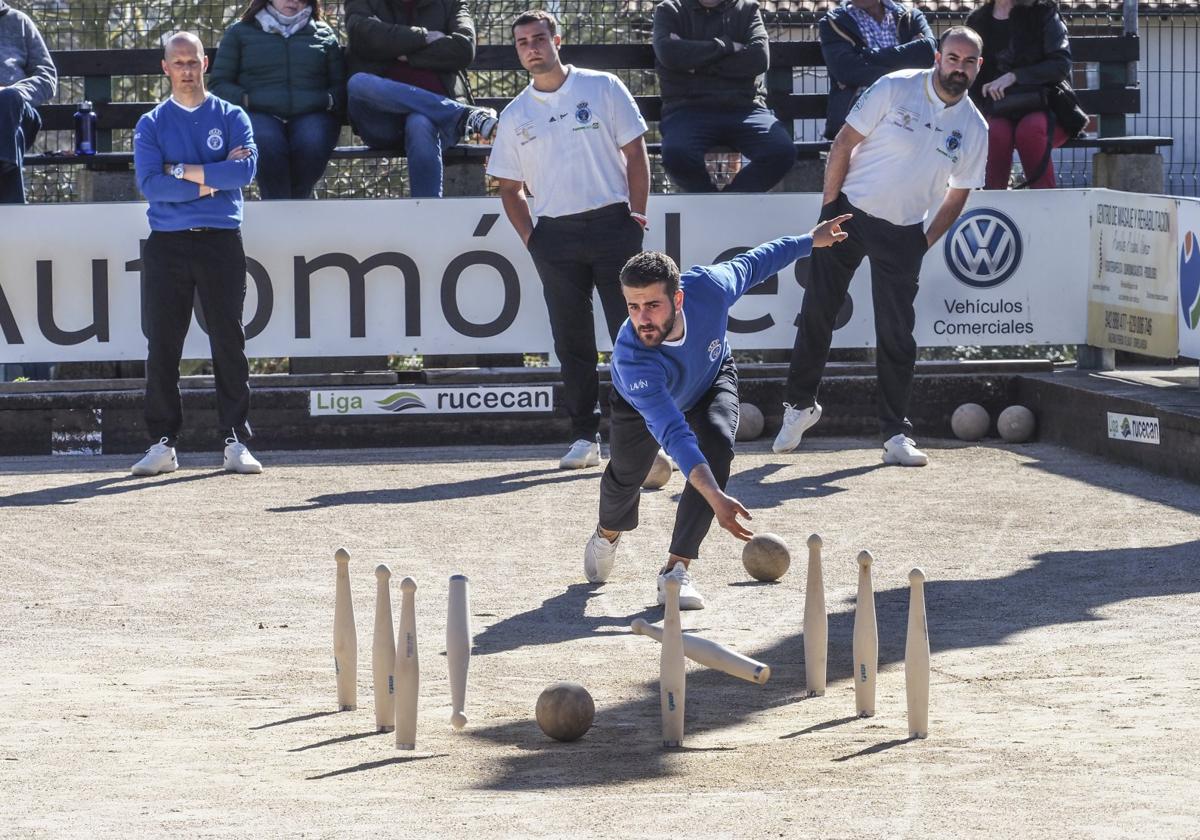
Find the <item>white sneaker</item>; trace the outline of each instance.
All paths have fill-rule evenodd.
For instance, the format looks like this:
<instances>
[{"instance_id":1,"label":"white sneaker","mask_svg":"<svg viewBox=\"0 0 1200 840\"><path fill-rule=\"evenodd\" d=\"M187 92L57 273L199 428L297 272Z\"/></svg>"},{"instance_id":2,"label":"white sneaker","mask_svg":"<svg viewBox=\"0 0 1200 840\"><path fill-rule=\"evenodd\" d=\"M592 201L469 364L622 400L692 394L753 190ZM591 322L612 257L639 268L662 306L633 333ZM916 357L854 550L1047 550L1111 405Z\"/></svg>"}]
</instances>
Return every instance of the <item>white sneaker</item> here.
<instances>
[{"instance_id":1,"label":"white sneaker","mask_svg":"<svg viewBox=\"0 0 1200 840\"><path fill-rule=\"evenodd\" d=\"M906 466L925 466L928 462L928 457L916 447L915 442L902 434L898 434L884 442L882 459L885 464L896 464Z\"/></svg>"},{"instance_id":2,"label":"white sneaker","mask_svg":"<svg viewBox=\"0 0 1200 840\"><path fill-rule=\"evenodd\" d=\"M615 561L618 547L621 537L619 532L616 539L611 542L600 534L598 527L585 546L584 561L584 568L585 576L589 583L603 583L608 579Z\"/></svg>"},{"instance_id":3,"label":"white sneaker","mask_svg":"<svg viewBox=\"0 0 1200 840\"><path fill-rule=\"evenodd\" d=\"M800 444L803 434L817 422L821 416L822 408L819 404L814 402L812 408L798 409L787 403L783 403L784 409L783 424L773 443L773 451L778 454L792 451Z\"/></svg>"},{"instance_id":4,"label":"white sneaker","mask_svg":"<svg viewBox=\"0 0 1200 840\"><path fill-rule=\"evenodd\" d=\"M175 471L178 467L175 448L167 445L168 438L164 437L149 448L144 456L131 467L131 474L137 476L151 476Z\"/></svg>"},{"instance_id":5,"label":"white sneaker","mask_svg":"<svg viewBox=\"0 0 1200 840\"><path fill-rule=\"evenodd\" d=\"M245 445L231 437L226 439L223 468L227 471L243 474L258 474L262 472L262 465L249 451Z\"/></svg>"},{"instance_id":6,"label":"white sneaker","mask_svg":"<svg viewBox=\"0 0 1200 840\"><path fill-rule=\"evenodd\" d=\"M560 460L559 465L561 469L578 469L593 466L598 466L600 462L600 454L599 445L594 441L579 439L574 442L568 451Z\"/></svg>"},{"instance_id":7,"label":"white sneaker","mask_svg":"<svg viewBox=\"0 0 1200 840\"><path fill-rule=\"evenodd\" d=\"M680 584L679 597L679 605L681 610L698 610L706 608L704 599L692 583L688 569L681 563L676 563L668 573L658 575L657 600L658 605L665 605L666 601L665 583L668 577L678 580Z\"/></svg>"}]
</instances>

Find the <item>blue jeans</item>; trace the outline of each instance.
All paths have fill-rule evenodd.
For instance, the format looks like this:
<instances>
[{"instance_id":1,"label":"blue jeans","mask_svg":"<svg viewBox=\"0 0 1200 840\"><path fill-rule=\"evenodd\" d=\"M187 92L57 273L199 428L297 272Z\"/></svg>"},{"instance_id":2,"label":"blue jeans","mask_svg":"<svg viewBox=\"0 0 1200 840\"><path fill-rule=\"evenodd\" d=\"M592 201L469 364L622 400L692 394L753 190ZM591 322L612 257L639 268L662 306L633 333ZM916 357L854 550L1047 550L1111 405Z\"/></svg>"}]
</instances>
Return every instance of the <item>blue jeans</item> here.
<instances>
[{"instance_id":1,"label":"blue jeans","mask_svg":"<svg viewBox=\"0 0 1200 840\"><path fill-rule=\"evenodd\" d=\"M312 189L325 170L340 133L340 121L337 116L328 112L317 112L301 115L285 120L260 112L249 112L258 153L257 179L262 199L301 199L311 197Z\"/></svg>"},{"instance_id":2,"label":"blue jeans","mask_svg":"<svg viewBox=\"0 0 1200 840\"><path fill-rule=\"evenodd\" d=\"M369 73L355 73L347 84L349 117L355 130L369 147L384 149L403 147L407 156L411 197L441 197L443 177L442 151L461 140L460 124L468 107L454 100L411 85L386 79Z\"/></svg>"},{"instance_id":3,"label":"blue jeans","mask_svg":"<svg viewBox=\"0 0 1200 840\"><path fill-rule=\"evenodd\" d=\"M24 155L32 145L41 126L40 116L19 91L11 87L0 90L0 204L25 204L25 194L22 169Z\"/></svg>"},{"instance_id":4,"label":"blue jeans","mask_svg":"<svg viewBox=\"0 0 1200 840\"><path fill-rule=\"evenodd\" d=\"M716 188L708 174L704 154L715 146L727 146L749 159L726 188L729 192L766 192L785 176L794 164L796 155L792 140L784 127L767 109L758 107L742 110L710 110L688 105L671 110L660 122L662 138L661 154L663 166L673 183L684 192L714 192Z\"/></svg>"}]
</instances>

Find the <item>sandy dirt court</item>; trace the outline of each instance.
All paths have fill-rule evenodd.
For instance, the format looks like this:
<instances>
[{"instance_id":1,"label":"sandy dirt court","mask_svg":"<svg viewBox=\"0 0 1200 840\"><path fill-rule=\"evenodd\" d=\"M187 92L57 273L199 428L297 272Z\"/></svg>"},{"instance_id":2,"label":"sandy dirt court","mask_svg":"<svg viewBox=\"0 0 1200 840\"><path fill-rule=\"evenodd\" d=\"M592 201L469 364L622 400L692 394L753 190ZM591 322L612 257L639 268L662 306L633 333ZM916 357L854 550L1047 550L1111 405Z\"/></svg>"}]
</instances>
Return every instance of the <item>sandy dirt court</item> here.
<instances>
[{"instance_id":1,"label":"sandy dirt court","mask_svg":"<svg viewBox=\"0 0 1200 840\"><path fill-rule=\"evenodd\" d=\"M882 466L873 441L815 438L794 455L772 456L766 439L739 449L730 491L755 513L754 528L782 534L793 546L793 568L778 584L754 584L740 566L740 543L714 529L694 570L709 609L684 615L684 627L771 664L775 674L762 688L689 664L685 750L660 748L658 645L627 630L633 618L661 619L653 591L683 479L642 496L642 528L628 535L608 585L582 583L582 546L595 522L600 470L560 472L557 447L260 453L267 472L257 477L220 473L219 454L182 452L180 472L150 479L130 478L128 456L19 458L0 460L0 555L5 589L0 608L0 835L7 837L723 836L732 837L1200 837L1200 495L1196 487L1044 444L975 446L925 441L933 462L925 470ZM415 577L422 675L417 752L404 754L374 728L370 664L376 563L393 569L394 611L399 614L398 578ZM909 568L924 568L933 666L929 739L907 739L903 666ZM857 550L874 552L880 651L877 717L856 720L850 662ZM828 694L805 700L802 624L806 536L823 536L830 646ZM445 643L447 578L458 571L470 576L474 641L464 732L451 730ZM332 655L335 548L349 549L359 644L358 711L337 714ZM582 682L596 699L596 724L582 740L567 745L547 740L532 719L537 694L555 679Z\"/></svg>"}]
</instances>

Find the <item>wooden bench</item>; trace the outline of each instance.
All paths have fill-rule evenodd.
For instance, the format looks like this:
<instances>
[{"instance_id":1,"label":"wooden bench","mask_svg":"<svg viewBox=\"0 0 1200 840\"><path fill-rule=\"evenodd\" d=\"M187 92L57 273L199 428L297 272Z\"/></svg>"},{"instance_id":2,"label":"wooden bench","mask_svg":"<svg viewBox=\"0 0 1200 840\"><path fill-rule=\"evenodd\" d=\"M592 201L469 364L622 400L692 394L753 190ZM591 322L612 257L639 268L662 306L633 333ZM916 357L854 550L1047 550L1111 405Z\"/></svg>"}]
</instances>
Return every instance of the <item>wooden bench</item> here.
<instances>
[{"instance_id":1,"label":"wooden bench","mask_svg":"<svg viewBox=\"0 0 1200 840\"><path fill-rule=\"evenodd\" d=\"M26 156L26 165L84 165L93 170L127 170L132 166L132 151L113 149L113 131L133 129L139 117L155 106L155 102L113 102L114 78L161 75L161 51L154 49L70 50L53 52L60 77L82 77L85 97L94 103L98 122L97 155L84 157L50 152ZM1099 64L1099 86L1076 91L1085 110L1097 116L1097 137L1069 141L1068 147L1095 148L1120 154L1152 152L1173 142L1169 137L1126 137L1126 117L1140 112L1140 89L1134 77L1141 44L1136 36L1078 36L1071 40L1075 62ZM825 118L827 94L793 92L793 71L825 66L818 42L813 41L783 41L771 43L771 69L767 72L768 104L790 130L793 120ZM647 44L625 45L567 45L562 48L563 61L583 67L607 70L645 70L654 68L653 48ZM515 51L510 45L479 45L472 71L483 73L521 70ZM40 108L45 131L72 131L75 105L53 104ZM333 159L362 159L403 157L403 150L376 150L361 146L338 147ZM637 104L648 122L658 121L662 109L659 96L636 96ZM463 145L446 150L448 162L486 156L488 147ZM828 141L796 141L797 158L815 159L830 146ZM476 103L501 110L509 99L480 97ZM658 153L658 144L651 144L651 153ZM217 50L209 49L210 62Z\"/></svg>"}]
</instances>

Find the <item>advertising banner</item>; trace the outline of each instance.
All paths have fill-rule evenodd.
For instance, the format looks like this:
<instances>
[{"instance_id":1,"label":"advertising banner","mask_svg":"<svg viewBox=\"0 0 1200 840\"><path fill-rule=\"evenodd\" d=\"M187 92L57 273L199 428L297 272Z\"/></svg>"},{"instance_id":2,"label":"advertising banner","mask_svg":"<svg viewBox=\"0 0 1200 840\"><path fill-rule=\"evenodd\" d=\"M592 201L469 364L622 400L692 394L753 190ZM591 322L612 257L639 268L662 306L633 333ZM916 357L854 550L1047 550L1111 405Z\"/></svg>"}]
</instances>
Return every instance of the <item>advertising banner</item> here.
<instances>
[{"instance_id":1,"label":"advertising banner","mask_svg":"<svg viewBox=\"0 0 1200 840\"><path fill-rule=\"evenodd\" d=\"M541 285L530 258L493 197L432 200L363 200L247 202L243 229L248 265L245 311L248 355L254 357L547 352L552 346ZM1049 191L1038 193L976 192L961 219L925 258L917 302L916 339L923 346L1077 343L1084 341L1087 266L1080 253L1088 239L1088 191ZM148 232L143 203L0 206L0 362L143 359L147 350L140 289L146 281L140 251ZM807 232L817 221L821 196L813 194L651 196L645 248L665 251L684 266L717 262L777 236ZM736 349L790 349L810 263L802 259L751 291L731 311L730 342ZM875 341L868 265L865 261L853 281L834 336L834 347L869 347ZM209 358L207 341L198 316L185 344L185 358ZM609 346L596 303L597 337L602 350Z\"/></svg>"},{"instance_id":2,"label":"advertising banner","mask_svg":"<svg viewBox=\"0 0 1200 840\"><path fill-rule=\"evenodd\" d=\"M1178 220L1179 244L1177 256L1178 262L1178 289L1179 311L1178 334L1179 354L1192 359L1200 359L1200 239L1200 201L1192 199L1179 199L1178 204Z\"/></svg>"}]
</instances>

